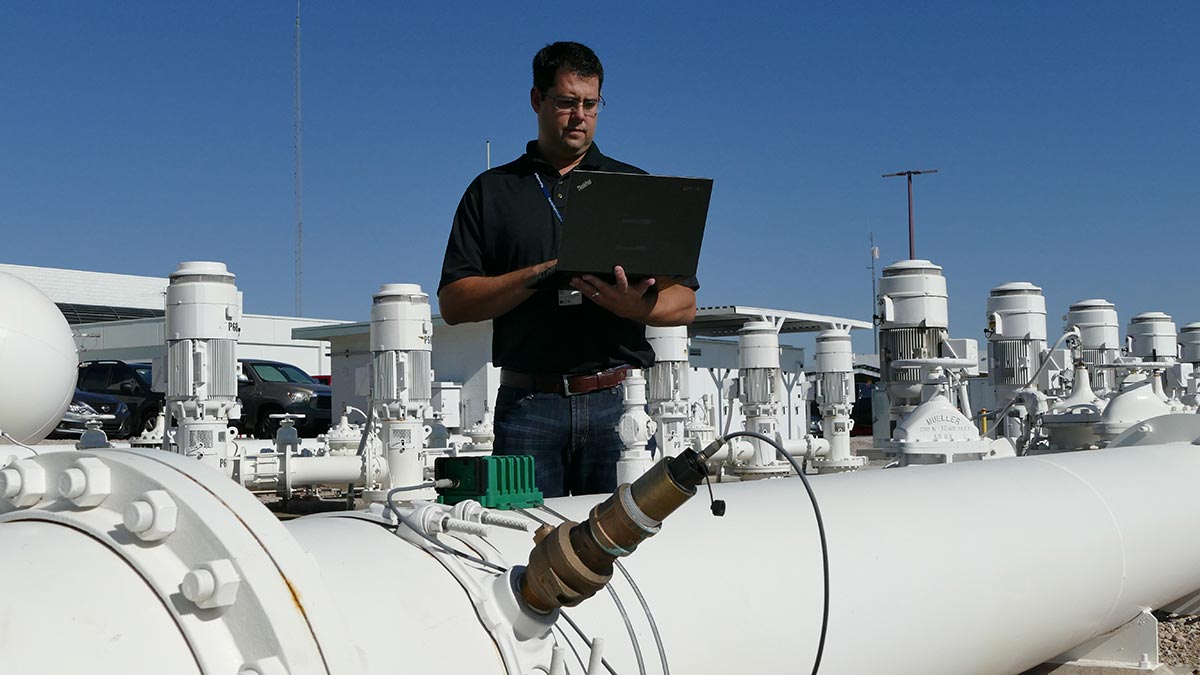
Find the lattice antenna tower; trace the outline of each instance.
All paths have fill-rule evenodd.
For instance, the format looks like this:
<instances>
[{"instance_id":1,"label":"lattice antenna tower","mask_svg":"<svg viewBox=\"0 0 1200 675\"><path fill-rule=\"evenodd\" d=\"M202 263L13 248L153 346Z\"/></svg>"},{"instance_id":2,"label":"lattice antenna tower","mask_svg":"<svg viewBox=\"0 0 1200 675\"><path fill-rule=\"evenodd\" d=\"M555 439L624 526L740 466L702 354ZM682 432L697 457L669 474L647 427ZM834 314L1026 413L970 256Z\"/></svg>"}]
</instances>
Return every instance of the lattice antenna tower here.
<instances>
[{"instance_id":1,"label":"lattice antenna tower","mask_svg":"<svg viewBox=\"0 0 1200 675\"><path fill-rule=\"evenodd\" d=\"M295 254L295 316L303 316L302 290L303 286L303 153L302 140L301 53L301 0L297 0L296 7L294 47L294 104L295 196L296 237Z\"/></svg>"}]
</instances>

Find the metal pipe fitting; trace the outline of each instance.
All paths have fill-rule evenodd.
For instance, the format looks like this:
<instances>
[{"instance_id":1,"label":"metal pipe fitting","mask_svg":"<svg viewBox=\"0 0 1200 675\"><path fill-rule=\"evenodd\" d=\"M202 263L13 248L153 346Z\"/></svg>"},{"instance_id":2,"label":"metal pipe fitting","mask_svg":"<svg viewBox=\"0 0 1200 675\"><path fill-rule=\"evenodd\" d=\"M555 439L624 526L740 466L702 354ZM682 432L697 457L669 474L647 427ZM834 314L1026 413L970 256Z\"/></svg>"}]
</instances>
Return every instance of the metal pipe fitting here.
<instances>
[{"instance_id":1,"label":"metal pipe fitting","mask_svg":"<svg viewBox=\"0 0 1200 675\"><path fill-rule=\"evenodd\" d=\"M687 450L675 458L665 458L631 484L623 484L606 500L594 507L583 524L567 521L552 529L541 528L535 535L537 542L530 555L528 566L519 581L521 596L531 609L544 614L565 606L574 606L598 592L611 578L614 561L631 553L644 541L659 531L662 521L696 493L696 488L708 474L705 464L696 452Z\"/></svg>"}]
</instances>

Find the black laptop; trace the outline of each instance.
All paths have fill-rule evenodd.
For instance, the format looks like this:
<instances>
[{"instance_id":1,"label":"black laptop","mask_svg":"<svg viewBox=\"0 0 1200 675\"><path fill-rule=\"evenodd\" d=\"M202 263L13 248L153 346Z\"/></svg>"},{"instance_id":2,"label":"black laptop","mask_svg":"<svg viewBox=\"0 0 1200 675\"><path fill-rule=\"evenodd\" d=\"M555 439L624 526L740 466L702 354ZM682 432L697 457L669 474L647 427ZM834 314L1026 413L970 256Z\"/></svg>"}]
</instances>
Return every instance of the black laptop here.
<instances>
[{"instance_id":1,"label":"black laptop","mask_svg":"<svg viewBox=\"0 0 1200 675\"><path fill-rule=\"evenodd\" d=\"M611 281L613 266L621 265L632 280L651 276L688 277L696 274L713 183L712 179L675 177L577 170L572 173L561 232L557 269L559 275L594 274Z\"/></svg>"}]
</instances>

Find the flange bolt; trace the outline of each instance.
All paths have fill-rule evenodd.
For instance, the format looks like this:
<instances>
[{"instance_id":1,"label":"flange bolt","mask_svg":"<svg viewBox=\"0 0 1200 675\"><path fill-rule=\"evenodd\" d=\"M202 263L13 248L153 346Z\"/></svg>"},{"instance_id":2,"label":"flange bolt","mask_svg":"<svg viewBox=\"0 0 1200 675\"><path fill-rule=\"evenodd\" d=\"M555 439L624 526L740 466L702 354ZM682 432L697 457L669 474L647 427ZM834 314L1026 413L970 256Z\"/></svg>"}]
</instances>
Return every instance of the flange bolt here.
<instances>
[{"instance_id":1,"label":"flange bolt","mask_svg":"<svg viewBox=\"0 0 1200 675\"><path fill-rule=\"evenodd\" d=\"M41 465L32 460L19 460L0 472L0 494L14 506L18 508L25 508L35 505L44 497L46 490L46 480L45 471Z\"/></svg>"},{"instance_id":2,"label":"flange bolt","mask_svg":"<svg viewBox=\"0 0 1200 675\"><path fill-rule=\"evenodd\" d=\"M240 578L232 562L226 558L197 565L184 576L180 589L184 597L202 609L209 609L229 606L235 602L238 589L240 585Z\"/></svg>"},{"instance_id":3,"label":"flange bolt","mask_svg":"<svg viewBox=\"0 0 1200 675\"><path fill-rule=\"evenodd\" d=\"M85 457L79 459L59 476L57 488L61 496L70 500L78 507L88 508L100 505L111 493L111 472L102 461L94 457Z\"/></svg>"},{"instance_id":4,"label":"flange bolt","mask_svg":"<svg viewBox=\"0 0 1200 675\"><path fill-rule=\"evenodd\" d=\"M123 523L125 528L144 541L159 541L174 532L177 526L178 508L167 492L162 490L152 490L143 494L136 500L127 505L123 513Z\"/></svg>"}]
</instances>

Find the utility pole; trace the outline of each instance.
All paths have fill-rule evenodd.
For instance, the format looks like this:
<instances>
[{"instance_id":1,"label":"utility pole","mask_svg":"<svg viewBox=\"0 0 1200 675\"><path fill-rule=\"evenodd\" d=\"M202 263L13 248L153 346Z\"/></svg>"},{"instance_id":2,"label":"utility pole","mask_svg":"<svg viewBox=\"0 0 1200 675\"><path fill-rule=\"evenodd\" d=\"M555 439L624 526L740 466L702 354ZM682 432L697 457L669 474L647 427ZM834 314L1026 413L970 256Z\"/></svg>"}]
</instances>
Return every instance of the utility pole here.
<instances>
[{"instance_id":1,"label":"utility pole","mask_svg":"<svg viewBox=\"0 0 1200 675\"><path fill-rule=\"evenodd\" d=\"M873 231L869 233L869 240L871 245L870 250L870 264L872 292L871 294L872 320L874 327L875 348L878 350L878 320L877 313L876 262L879 258L879 249L874 243Z\"/></svg>"},{"instance_id":2,"label":"utility pole","mask_svg":"<svg viewBox=\"0 0 1200 675\"><path fill-rule=\"evenodd\" d=\"M296 229L295 268L295 316L303 316L302 293L303 225L302 190L303 183L302 162L301 70L301 0L296 0L294 70L295 85L294 92L294 132L295 154L295 207Z\"/></svg>"},{"instance_id":3,"label":"utility pole","mask_svg":"<svg viewBox=\"0 0 1200 675\"><path fill-rule=\"evenodd\" d=\"M912 170L882 175L883 178L903 176L907 178L908 198L909 249L909 259L915 259L915 236L912 185L912 177L916 175L931 174L938 173L937 169L932 170Z\"/></svg>"}]
</instances>

